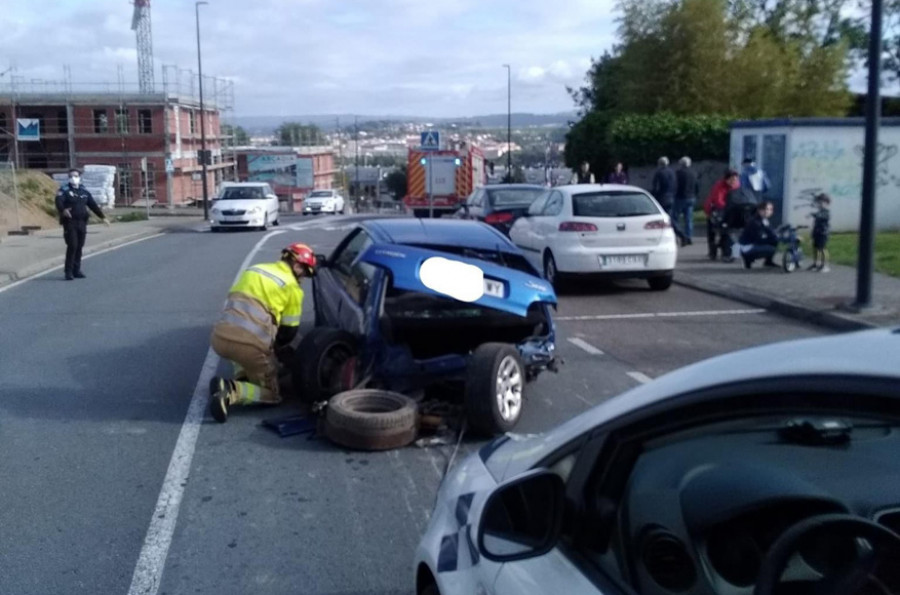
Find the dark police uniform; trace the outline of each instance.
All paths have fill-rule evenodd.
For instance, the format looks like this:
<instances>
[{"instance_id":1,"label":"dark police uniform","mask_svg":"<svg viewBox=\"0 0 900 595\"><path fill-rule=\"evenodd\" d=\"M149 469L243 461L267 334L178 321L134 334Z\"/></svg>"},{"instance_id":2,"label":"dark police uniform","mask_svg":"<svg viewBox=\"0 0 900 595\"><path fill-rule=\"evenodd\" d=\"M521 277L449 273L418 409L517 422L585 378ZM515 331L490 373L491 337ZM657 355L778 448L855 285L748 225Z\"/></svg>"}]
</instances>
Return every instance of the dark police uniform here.
<instances>
[{"instance_id":1,"label":"dark police uniform","mask_svg":"<svg viewBox=\"0 0 900 595\"><path fill-rule=\"evenodd\" d=\"M75 188L67 183L61 187L56 196L55 200L60 222L64 230L64 236L67 248L66 253L65 270L66 278L68 279L81 274L81 266L82 250L85 242L87 223L89 216L89 210L94 212L101 220L106 218L90 193L82 186ZM64 214L65 209L70 209L71 217L67 218Z\"/></svg>"}]
</instances>

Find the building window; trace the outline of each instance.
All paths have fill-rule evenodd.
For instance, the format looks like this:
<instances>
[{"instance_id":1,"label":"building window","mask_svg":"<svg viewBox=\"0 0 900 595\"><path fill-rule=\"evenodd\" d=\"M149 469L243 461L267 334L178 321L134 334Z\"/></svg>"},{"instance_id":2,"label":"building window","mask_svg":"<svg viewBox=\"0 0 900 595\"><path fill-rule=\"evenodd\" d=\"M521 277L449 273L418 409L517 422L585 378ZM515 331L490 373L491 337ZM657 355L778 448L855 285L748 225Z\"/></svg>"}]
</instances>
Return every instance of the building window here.
<instances>
[{"instance_id":1,"label":"building window","mask_svg":"<svg viewBox=\"0 0 900 595\"><path fill-rule=\"evenodd\" d=\"M0 113L0 128L0 132L7 134L11 134L11 131L8 130L8 124L7 117L6 113Z\"/></svg>"},{"instance_id":2,"label":"building window","mask_svg":"<svg viewBox=\"0 0 900 595\"><path fill-rule=\"evenodd\" d=\"M132 186L133 182L132 175L132 168L130 163L121 163L117 166L118 176L118 194L121 201L125 204L130 204L133 199L133 190Z\"/></svg>"},{"instance_id":3,"label":"building window","mask_svg":"<svg viewBox=\"0 0 900 595\"><path fill-rule=\"evenodd\" d=\"M152 134L152 114L151 110L147 109L143 109L138 111L139 125L139 134Z\"/></svg>"},{"instance_id":4,"label":"building window","mask_svg":"<svg viewBox=\"0 0 900 595\"><path fill-rule=\"evenodd\" d=\"M152 163L147 163L147 172L142 171L141 177L142 191L142 195L150 200L155 200L156 196L155 187L155 165Z\"/></svg>"},{"instance_id":5,"label":"building window","mask_svg":"<svg viewBox=\"0 0 900 595\"><path fill-rule=\"evenodd\" d=\"M57 111L58 132L61 134L68 134L68 114L66 109L62 109Z\"/></svg>"},{"instance_id":6,"label":"building window","mask_svg":"<svg viewBox=\"0 0 900 595\"><path fill-rule=\"evenodd\" d=\"M196 133L196 113L193 111L189 111L189 126L190 134L193 135Z\"/></svg>"},{"instance_id":7,"label":"building window","mask_svg":"<svg viewBox=\"0 0 900 595\"><path fill-rule=\"evenodd\" d=\"M106 110L93 110L93 118L94 132L98 134L103 134L108 133L109 126L108 125L108 116Z\"/></svg>"},{"instance_id":8,"label":"building window","mask_svg":"<svg viewBox=\"0 0 900 595\"><path fill-rule=\"evenodd\" d=\"M115 110L116 134L129 134L129 111L125 108L120 108Z\"/></svg>"}]
</instances>

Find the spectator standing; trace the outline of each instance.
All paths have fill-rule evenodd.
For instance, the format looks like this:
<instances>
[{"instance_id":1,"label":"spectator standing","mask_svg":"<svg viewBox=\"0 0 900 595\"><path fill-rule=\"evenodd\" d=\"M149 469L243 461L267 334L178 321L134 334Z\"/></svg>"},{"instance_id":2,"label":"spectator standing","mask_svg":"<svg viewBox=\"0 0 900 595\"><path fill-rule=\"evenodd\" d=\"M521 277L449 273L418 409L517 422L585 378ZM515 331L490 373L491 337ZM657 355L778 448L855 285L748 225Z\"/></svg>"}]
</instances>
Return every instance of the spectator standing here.
<instances>
[{"instance_id":1,"label":"spectator standing","mask_svg":"<svg viewBox=\"0 0 900 595\"><path fill-rule=\"evenodd\" d=\"M595 184L595 179L594 174L590 170L590 164L586 161L582 162L582 163L579 171L575 173L571 181L571 184Z\"/></svg>"},{"instance_id":2,"label":"spectator standing","mask_svg":"<svg viewBox=\"0 0 900 595\"><path fill-rule=\"evenodd\" d=\"M719 248L721 248L723 258L730 258L730 251L726 252L727 245L724 241L727 232L724 228L724 216L726 205L726 199L729 192L739 187L739 172L730 169L725 172L724 177L716 182L711 189L704 203L703 207L707 217L707 234L709 257L712 261L717 259Z\"/></svg>"},{"instance_id":3,"label":"spectator standing","mask_svg":"<svg viewBox=\"0 0 900 595\"><path fill-rule=\"evenodd\" d=\"M682 246L692 244L693 228L693 212L699 192L699 185L697 175L692 166L692 159L686 156L679 159L680 166L676 174L676 186L674 212L673 218L676 223L682 218L684 219L683 228Z\"/></svg>"},{"instance_id":4,"label":"spectator standing","mask_svg":"<svg viewBox=\"0 0 900 595\"><path fill-rule=\"evenodd\" d=\"M756 194L757 199L761 199L763 195L767 193L770 187L769 179L763 170L758 167L753 159L748 157L742 161L741 184L742 187L752 190Z\"/></svg>"},{"instance_id":5,"label":"spectator standing","mask_svg":"<svg viewBox=\"0 0 900 595\"><path fill-rule=\"evenodd\" d=\"M831 198L826 194L823 193L815 196L814 203L817 208L816 212L810 215L814 220L811 236L814 250L814 261L808 270L826 273L831 271L828 265L828 254L827 245L830 229L830 210Z\"/></svg>"},{"instance_id":6,"label":"spectator standing","mask_svg":"<svg viewBox=\"0 0 900 595\"><path fill-rule=\"evenodd\" d=\"M674 211L675 194L677 187L677 181L675 173L669 166L669 161L667 157L663 156L658 161L658 167L653 177L651 192L658 202L672 219L672 223L673 229L676 235L683 243L684 239L684 235L673 215Z\"/></svg>"},{"instance_id":7,"label":"spectator standing","mask_svg":"<svg viewBox=\"0 0 900 595\"><path fill-rule=\"evenodd\" d=\"M624 169L623 163L617 162L614 169L607 177L607 183L612 184L617 184L628 185L628 176Z\"/></svg>"}]
</instances>

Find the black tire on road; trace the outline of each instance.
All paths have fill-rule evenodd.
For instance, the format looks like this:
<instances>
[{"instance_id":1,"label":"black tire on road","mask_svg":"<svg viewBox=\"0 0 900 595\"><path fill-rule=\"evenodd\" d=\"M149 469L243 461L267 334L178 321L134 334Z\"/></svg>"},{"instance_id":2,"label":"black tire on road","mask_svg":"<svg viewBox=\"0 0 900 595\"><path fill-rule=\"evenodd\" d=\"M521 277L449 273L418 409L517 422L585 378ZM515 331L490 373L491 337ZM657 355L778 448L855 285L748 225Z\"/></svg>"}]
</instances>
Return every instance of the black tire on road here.
<instances>
[{"instance_id":1,"label":"black tire on road","mask_svg":"<svg viewBox=\"0 0 900 595\"><path fill-rule=\"evenodd\" d=\"M361 389L340 393L331 398L326 411L324 428L326 437L338 445L357 450L387 450L406 446L415 439L417 432L417 405L415 401L401 394L388 391L371 389Z\"/></svg>"},{"instance_id":2,"label":"black tire on road","mask_svg":"<svg viewBox=\"0 0 900 595\"><path fill-rule=\"evenodd\" d=\"M305 402L318 402L327 400L336 394L353 387L343 385L341 379L342 368L350 359L355 359L358 353L356 340L350 333L329 327L316 327L304 336L297 347L291 367L293 385L299 399Z\"/></svg>"},{"instance_id":3,"label":"black tire on road","mask_svg":"<svg viewBox=\"0 0 900 595\"><path fill-rule=\"evenodd\" d=\"M465 401L468 424L473 433L483 436L491 436L511 431L521 417L524 406L525 368L518 352L513 346L503 343L487 343L478 347L470 356L465 387ZM514 365L517 370L520 385L519 404L517 414L505 419L500 409L499 389L501 369L501 365Z\"/></svg>"},{"instance_id":4,"label":"black tire on road","mask_svg":"<svg viewBox=\"0 0 900 595\"><path fill-rule=\"evenodd\" d=\"M647 279L650 289L656 291L664 291L669 289L673 282L674 275L670 272L669 274L655 277L651 277Z\"/></svg>"}]
</instances>

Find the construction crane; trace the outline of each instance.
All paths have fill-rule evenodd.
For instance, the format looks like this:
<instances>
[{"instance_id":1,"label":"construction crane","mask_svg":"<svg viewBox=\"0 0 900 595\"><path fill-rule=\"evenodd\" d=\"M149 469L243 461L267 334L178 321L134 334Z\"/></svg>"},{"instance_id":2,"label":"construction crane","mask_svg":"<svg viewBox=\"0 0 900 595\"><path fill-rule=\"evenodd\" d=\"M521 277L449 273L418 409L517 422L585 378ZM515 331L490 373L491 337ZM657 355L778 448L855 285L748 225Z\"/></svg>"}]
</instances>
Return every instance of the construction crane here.
<instances>
[{"instance_id":1,"label":"construction crane","mask_svg":"<svg viewBox=\"0 0 900 595\"><path fill-rule=\"evenodd\" d=\"M132 28L136 33L139 79L139 88L141 93L154 93L154 73L151 20L150 13L150 0L134 0L134 10L132 24Z\"/></svg>"}]
</instances>

